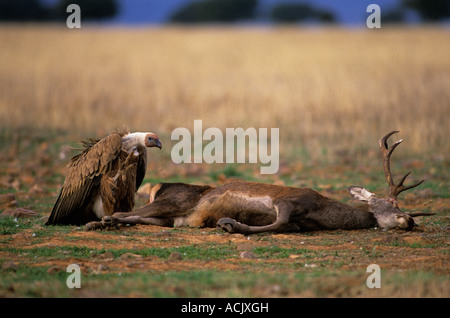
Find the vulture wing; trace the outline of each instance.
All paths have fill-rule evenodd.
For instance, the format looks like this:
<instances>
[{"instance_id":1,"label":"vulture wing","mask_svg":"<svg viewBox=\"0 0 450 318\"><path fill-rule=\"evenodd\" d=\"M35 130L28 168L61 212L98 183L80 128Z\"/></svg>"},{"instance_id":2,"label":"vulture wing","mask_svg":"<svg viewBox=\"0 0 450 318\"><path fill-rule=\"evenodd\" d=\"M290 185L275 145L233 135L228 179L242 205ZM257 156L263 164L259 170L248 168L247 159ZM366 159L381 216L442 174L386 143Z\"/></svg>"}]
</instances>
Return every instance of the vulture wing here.
<instances>
[{"instance_id":1,"label":"vulture wing","mask_svg":"<svg viewBox=\"0 0 450 318\"><path fill-rule=\"evenodd\" d=\"M86 215L88 208L99 192L100 183L102 175L112 170L118 163L118 159L122 149L122 136L118 133L113 133L100 140L92 139L82 142L86 148L84 151L72 158L68 166L68 172L63 186L46 225L61 224L83 224L93 219L92 216Z\"/></svg>"}]
</instances>

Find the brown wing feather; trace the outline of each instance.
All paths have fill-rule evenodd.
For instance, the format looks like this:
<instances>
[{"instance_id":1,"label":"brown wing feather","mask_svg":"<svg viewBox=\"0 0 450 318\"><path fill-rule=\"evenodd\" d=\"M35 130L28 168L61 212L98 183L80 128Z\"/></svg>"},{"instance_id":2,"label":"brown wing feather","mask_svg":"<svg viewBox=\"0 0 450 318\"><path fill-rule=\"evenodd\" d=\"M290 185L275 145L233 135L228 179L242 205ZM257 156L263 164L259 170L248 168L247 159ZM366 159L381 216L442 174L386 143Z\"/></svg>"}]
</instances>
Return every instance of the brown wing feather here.
<instances>
[{"instance_id":1,"label":"brown wing feather","mask_svg":"<svg viewBox=\"0 0 450 318\"><path fill-rule=\"evenodd\" d=\"M122 136L118 133L113 133L102 139L97 141L93 139L83 142L87 148L81 153L72 158L68 166L68 172L59 196L54 206L51 214L46 224L80 224L85 223L84 219L86 216L82 215L99 192L101 176L111 171L121 151L122 145Z\"/></svg>"},{"instance_id":2,"label":"brown wing feather","mask_svg":"<svg viewBox=\"0 0 450 318\"><path fill-rule=\"evenodd\" d=\"M143 146L137 146L138 155L135 156L134 152L124 157L121 154L120 172L118 175L116 184L115 207L114 212L120 211L125 212L131 211L134 207L135 203L135 193L143 181L145 175L147 160L147 149Z\"/></svg>"}]
</instances>

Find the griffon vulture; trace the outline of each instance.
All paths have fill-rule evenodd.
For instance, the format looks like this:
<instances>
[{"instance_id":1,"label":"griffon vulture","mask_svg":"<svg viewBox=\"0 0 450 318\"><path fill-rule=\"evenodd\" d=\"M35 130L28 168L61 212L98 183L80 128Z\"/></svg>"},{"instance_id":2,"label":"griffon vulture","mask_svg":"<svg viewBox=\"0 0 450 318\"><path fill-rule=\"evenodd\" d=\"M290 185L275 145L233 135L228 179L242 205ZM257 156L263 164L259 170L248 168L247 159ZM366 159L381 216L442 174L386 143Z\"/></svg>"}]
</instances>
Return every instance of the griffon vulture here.
<instances>
[{"instance_id":1,"label":"griffon vulture","mask_svg":"<svg viewBox=\"0 0 450 318\"><path fill-rule=\"evenodd\" d=\"M115 132L101 139L89 139L81 142L85 148L82 152L72 158L68 165L68 172L60 193L46 225L66 224L81 225L94 220L98 220L106 215L110 215L117 211L131 211L134 206L134 199L135 193L144 179L147 163L147 152L146 147L157 147L161 149L162 145L157 135L153 133L143 133Z\"/></svg>"}]
</instances>

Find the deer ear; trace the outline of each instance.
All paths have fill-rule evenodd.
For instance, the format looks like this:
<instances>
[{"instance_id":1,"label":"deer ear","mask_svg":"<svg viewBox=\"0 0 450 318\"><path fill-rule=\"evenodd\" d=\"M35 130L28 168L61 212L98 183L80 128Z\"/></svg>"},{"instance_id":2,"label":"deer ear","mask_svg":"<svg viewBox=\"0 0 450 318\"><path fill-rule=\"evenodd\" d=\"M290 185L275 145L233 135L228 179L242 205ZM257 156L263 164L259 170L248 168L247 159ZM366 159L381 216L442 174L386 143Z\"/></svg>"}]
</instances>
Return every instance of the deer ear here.
<instances>
[{"instance_id":1,"label":"deer ear","mask_svg":"<svg viewBox=\"0 0 450 318\"><path fill-rule=\"evenodd\" d=\"M368 202L370 198L374 197L376 195L375 194L370 192L366 189L361 187L353 186L352 186L348 188L348 189L352 197L356 199L361 201Z\"/></svg>"}]
</instances>

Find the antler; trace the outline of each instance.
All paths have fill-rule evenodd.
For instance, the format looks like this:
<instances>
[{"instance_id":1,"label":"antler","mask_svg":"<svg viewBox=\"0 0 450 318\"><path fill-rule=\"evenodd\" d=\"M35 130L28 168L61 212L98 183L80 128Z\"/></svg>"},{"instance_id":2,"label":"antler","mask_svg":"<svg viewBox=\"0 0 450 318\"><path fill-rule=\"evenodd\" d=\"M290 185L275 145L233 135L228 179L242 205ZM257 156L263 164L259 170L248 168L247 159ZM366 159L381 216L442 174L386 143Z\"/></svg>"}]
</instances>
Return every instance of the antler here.
<instances>
[{"instance_id":1,"label":"antler","mask_svg":"<svg viewBox=\"0 0 450 318\"><path fill-rule=\"evenodd\" d=\"M389 197L394 203L396 206L396 199L399 194L404 191L418 186L419 185L424 182L424 179L412 185L404 186L403 183L408 176L412 171L409 172L403 176L398 185L396 185L392 177L390 169L390 159L391 155L394 150L403 140L396 141L389 149L387 142L387 139L392 135L400 131L392 131L379 140L380 149L383 155L383 164L385 176L389 186Z\"/></svg>"}]
</instances>

